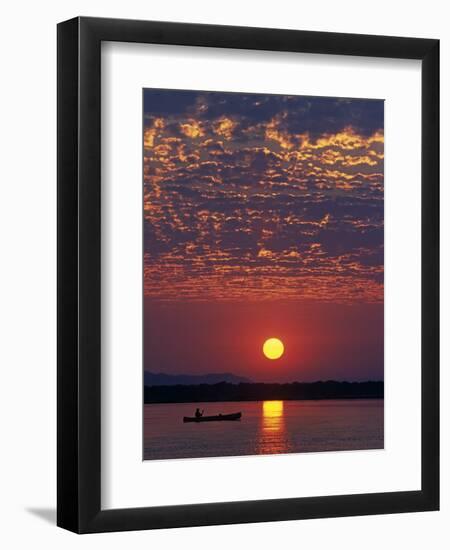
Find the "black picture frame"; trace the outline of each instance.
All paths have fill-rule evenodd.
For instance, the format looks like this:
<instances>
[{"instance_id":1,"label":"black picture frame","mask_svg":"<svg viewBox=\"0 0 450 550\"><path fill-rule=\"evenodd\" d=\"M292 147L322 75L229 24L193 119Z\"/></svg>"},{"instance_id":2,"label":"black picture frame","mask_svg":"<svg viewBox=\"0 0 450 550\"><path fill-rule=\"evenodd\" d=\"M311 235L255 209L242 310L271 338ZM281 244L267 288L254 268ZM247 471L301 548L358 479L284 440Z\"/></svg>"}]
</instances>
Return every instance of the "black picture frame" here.
<instances>
[{"instance_id":1,"label":"black picture frame","mask_svg":"<svg viewBox=\"0 0 450 550\"><path fill-rule=\"evenodd\" d=\"M58 295L58 313L57 498L57 525L77 533L85 533L285 520L437 510L439 506L439 40L286 30L78 17L58 25ZM101 296L100 227L101 197L100 186L101 68L100 53L102 41L129 42L376 57L422 60L422 260L421 421L421 490L414 491L216 503L105 510L101 510L101 362Z\"/></svg>"}]
</instances>

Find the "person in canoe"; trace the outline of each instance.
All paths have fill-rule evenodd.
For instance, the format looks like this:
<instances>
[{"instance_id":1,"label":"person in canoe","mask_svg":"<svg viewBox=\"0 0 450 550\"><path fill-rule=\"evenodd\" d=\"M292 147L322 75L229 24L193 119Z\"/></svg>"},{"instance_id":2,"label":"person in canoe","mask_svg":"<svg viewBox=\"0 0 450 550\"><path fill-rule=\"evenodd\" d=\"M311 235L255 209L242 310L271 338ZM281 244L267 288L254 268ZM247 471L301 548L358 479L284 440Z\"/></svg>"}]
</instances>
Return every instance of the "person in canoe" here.
<instances>
[{"instance_id":1,"label":"person in canoe","mask_svg":"<svg viewBox=\"0 0 450 550\"><path fill-rule=\"evenodd\" d=\"M195 412L195 418L199 418L203 416L204 411L203 409L200 413L200 409L198 407Z\"/></svg>"}]
</instances>

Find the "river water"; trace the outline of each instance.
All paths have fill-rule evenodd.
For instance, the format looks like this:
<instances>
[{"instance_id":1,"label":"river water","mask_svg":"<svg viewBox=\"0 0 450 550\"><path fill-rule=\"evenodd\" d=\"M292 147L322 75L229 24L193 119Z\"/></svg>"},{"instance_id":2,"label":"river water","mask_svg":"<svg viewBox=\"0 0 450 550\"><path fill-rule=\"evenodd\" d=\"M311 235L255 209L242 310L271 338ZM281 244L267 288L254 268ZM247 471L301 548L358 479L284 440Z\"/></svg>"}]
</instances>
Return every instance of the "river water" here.
<instances>
[{"instance_id":1,"label":"river water","mask_svg":"<svg viewBox=\"0 0 450 550\"><path fill-rule=\"evenodd\" d=\"M329 400L232 402L165 404L144 405L144 460L292 453L373 449L381 449L384 445L384 399ZM183 416L193 416L196 406L204 410L204 415L224 414L242 411L241 421L225 422L183 423Z\"/></svg>"}]
</instances>

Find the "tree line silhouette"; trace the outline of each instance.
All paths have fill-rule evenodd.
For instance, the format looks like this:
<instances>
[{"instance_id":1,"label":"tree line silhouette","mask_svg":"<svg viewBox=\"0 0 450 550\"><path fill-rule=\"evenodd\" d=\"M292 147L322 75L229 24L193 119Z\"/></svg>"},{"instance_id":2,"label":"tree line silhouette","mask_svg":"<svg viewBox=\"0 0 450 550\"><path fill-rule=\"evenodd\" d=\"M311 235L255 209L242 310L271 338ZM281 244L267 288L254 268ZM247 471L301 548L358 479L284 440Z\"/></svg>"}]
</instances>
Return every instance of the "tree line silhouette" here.
<instances>
[{"instance_id":1,"label":"tree line silhouette","mask_svg":"<svg viewBox=\"0 0 450 550\"><path fill-rule=\"evenodd\" d=\"M288 383L245 383L235 384L224 382L212 384L144 386L144 404L167 403L234 401L287 400L341 399L372 398L384 398L384 381L351 382L329 381L318 381L309 383L296 382Z\"/></svg>"}]
</instances>

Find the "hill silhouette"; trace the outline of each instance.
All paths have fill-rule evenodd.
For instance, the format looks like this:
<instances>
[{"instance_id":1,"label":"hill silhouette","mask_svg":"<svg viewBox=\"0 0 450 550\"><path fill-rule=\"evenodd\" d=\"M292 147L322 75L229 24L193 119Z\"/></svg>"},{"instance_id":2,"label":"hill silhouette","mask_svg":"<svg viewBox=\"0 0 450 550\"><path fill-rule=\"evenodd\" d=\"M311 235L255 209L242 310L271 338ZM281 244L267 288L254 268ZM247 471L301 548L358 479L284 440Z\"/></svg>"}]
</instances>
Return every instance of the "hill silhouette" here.
<instances>
[{"instance_id":1,"label":"hill silhouette","mask_svg":"<svg viewBox=\"0 0 450 550\"><path fill-rule=\"evenodd\" d=\"M215 384L222 382L227 382L232 384L247 383L251 383L251 381L247 378L235 375L231 373L210 373L202 375L183 374L179 375L174 375L162 373L153 373L148 371L144 371L144 386L161 386L184 385Z\"/></svg>"}]
</instances>

